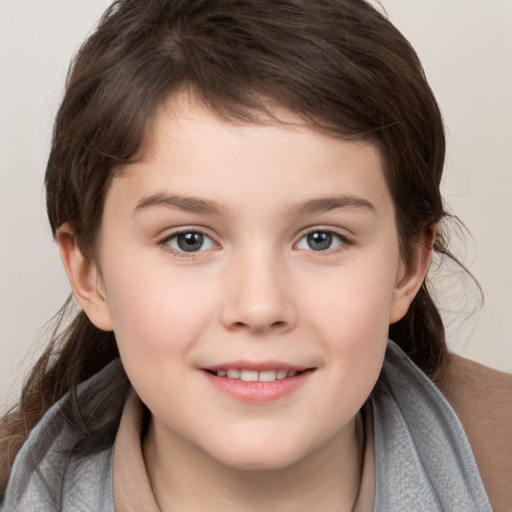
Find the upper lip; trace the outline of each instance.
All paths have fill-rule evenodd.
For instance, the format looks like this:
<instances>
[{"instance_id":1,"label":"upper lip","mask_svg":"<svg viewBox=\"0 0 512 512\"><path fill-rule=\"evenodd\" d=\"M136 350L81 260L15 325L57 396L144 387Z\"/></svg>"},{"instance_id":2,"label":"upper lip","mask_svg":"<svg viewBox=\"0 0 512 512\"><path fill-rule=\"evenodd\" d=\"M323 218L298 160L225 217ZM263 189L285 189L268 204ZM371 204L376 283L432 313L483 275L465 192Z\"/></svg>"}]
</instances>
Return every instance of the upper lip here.
<instances>
[{"instance_id":1,"label":"upper lip","mask_svg":"<svg viewBox=\"0 0 512 512\"><path fill-rule=\"evenodd\" d=\"M208 366L202 369L212 371L214 372L220 370L232 369L247 370L251 370L260 372L280 369L290 371L302 371L313 368L309 366L296 365L279 361L262 361L258 362L254 361L244 361L240 360L238 361L234 361Z\"/></svg>"}]
</instances>

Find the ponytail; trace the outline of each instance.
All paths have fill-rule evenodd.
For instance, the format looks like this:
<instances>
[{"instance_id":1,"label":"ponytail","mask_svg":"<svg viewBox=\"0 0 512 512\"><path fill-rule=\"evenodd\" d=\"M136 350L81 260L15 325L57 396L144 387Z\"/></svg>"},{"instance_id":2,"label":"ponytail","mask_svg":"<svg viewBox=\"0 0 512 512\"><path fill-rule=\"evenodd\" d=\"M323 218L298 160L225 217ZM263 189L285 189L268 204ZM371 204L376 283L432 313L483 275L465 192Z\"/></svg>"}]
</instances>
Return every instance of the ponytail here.
<instances>
[{"instance_id":1,"label":"ponytail","mask_svg":"<svg viewBox=\"0 0 512 512\"><path fill-rule=\"evenodd\" d=\"M66 419L77 428L83 431L87 429L87 419L78 404L76 392L78 384L86 380L119 356L113 332L100 331L92 324L82 310L63 331L59 330L66 317L72 301L70 296L56 316L56 321L51 342L32 369L23 387L19 404L6 413L0 420L0 497L4 494L7 483L16 455L34 427L53 404L68 393L71 406L67 408Z\"/></svg>"}]
</instances>

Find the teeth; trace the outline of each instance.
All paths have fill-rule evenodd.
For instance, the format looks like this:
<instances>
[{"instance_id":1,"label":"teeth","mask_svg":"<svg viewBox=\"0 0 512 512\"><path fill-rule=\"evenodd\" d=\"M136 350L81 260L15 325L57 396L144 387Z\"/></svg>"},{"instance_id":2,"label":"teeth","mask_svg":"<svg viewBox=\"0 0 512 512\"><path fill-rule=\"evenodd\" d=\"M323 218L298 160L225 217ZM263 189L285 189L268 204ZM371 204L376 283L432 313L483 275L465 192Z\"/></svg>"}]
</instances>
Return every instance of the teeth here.
<instances>
[{"instance_id":1,"label":"teeth","mask_svg":"<svg viewBox=\"0 0 512 512\"><path fill-rule=\"evenodd\" d=\"M259 373L258 381L262 382L271 382L276 380L277 375L277 371L273 370L269 370L271 371L264 371Z\"/></svg>"},{"instance_id":2,"label":"teeth","mask_svg":"<svg viewBox=\"0 0 512 512\"><path fill-rule=\"evenodd\" d=\"M225 370L217 370L216 375L220 377L226 377L230 379L238 379L247 382L270 382L296 376L299 372L295 370L283 370L285 369L270 370L259 372L252 370L244 369L240 370L236 369L229 369Z\"/></svg>"},{"instance_id":3,"label":"teeth","mask_svg":"<svg viewBox=\"0 0 512 512\"><path fill-rule=\"evenodd\" d=\"M247 370L241 370L240 373L240 380L241 380L245 382L253 382L258 381L258 373L257 371Z\"/></svg>"}]
</instances>

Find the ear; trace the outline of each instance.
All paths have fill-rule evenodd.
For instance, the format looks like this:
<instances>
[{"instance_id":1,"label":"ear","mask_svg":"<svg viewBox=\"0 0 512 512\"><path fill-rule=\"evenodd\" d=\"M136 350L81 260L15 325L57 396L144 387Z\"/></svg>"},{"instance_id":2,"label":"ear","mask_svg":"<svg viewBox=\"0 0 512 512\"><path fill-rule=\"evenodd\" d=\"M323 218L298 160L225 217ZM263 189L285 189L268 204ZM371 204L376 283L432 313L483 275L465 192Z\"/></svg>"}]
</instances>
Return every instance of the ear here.
<instances>
[{"instance_id":1,"label":"ear","mask_svg":"<svg viewBox=\"0 0 512 512\"><path fill-rule=\"evenodd\" d=\"M56 237L62 261L75 297L86 314L93 324L98 328L105 331L109 331L113 330L113 325L101 277L97 265L92 262L88 257L84 256L78 244L72 227L68 224L63 224L58 228Z\"/></svg>"},{"instance_id":2,"label":"ear","mask_svg":"<svg viewBox=\"0 0 512 512\"><path fill-rule=\"evenodd\" d=\"M421 240L413 244L410 264L406 266L404 262L401 265L401 270L399 271L391 307L389 323L392 324L397 322L404 317L408 310L411 303L418 292L425 278L430 262L435 235L435 226L426 229Z\"/></svg>"}]
</instances>

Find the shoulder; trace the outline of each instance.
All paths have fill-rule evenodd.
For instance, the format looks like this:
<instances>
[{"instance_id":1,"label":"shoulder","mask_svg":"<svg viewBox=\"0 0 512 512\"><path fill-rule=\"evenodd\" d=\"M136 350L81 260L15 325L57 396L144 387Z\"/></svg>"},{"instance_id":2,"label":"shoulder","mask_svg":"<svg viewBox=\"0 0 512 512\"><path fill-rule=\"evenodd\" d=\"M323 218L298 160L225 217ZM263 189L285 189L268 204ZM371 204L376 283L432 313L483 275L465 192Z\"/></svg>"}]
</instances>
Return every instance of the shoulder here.
<instances>
[{"instance_id":1,"label":"shoulder","mask_svg":"<svg viewBox=\"0 0 512 512\"><path fill-rule=\"evenodd\" d=\"M73 452L80 435L68 426L60 411L60 403L59 407L51 409L34 429L17 456L10 477L3 502L0 509L5 511L16 510L32 511L47 510L63 510L76 511L85 509L90 510L109 511L114 509L108 505L112 502L111 493L111 479L113 455L113 447L85 456L75 456Z\"/></svg>"},{"instance_id":2,"label":"shoulder","mask_svg":"<svg viewBox=\"0 0 512 512\"><path fill-rule=\"evenodd\" d=\"M0 506L1 511L20 510L28 511L51 510L82 510L113 511L112 481L114 439L127 388L118 362L114 361L87 381L79 385L75 397L67 394L50 408L33 430L17 455L10 476L3 502ZM80 418L72 412L76 409L80 409ZM109 381L113 381L116 386L105 386Z\"/></svg>"},{"instance_id":3,"label":"shoulder","mask_svg":"<svg viewBox=\"0 0 512 512\"><path fill-rule=\"evenodd\" d=\"M482 479L490 500L496 512L509 511L512 503L512 421L512 375L498 371L451 353L446 370L441 379L436 383L458 416L466 433L475 457Z\"/></svg>"},{"instance_id":4,"label":"shoulder","mask_svg":"<svg viewBox=\"0 0 512 512\"><path fill-rule=\"evenodd\" d=\"M372 415L375 453L375 510L460 510L476 512L491 511L491 506L477 467L467 436L453 409L435 385L391 339L388 346L381 374L370 398Z\"/></svg>"}]
</instances>

